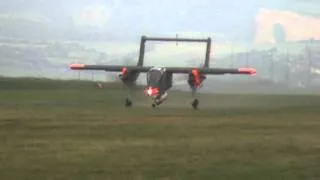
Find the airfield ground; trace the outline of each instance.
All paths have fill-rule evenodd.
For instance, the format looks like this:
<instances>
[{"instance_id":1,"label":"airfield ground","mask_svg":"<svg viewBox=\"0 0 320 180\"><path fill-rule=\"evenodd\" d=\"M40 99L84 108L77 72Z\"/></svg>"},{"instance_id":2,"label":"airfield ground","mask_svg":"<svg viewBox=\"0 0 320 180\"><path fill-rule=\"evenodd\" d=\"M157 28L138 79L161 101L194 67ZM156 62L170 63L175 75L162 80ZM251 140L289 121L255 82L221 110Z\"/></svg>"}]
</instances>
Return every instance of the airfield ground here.
<instances>
[{"instance_id":1,"label":"airfield ground","mask_svg":"<svg viewBox=\"0 0 320 180\"><path fill-rule=\"evenodd\" d=\"M63 180L102 179L200 179L275 180L320 179L320 96L314 95L200 95L200 109L195 111L190 108L190 93L169 93L168 102L154 110L141 92L137 92L137 102L131 110L123 107L125 90L115 85L110 85L104 89L95 88L92 83L13 79L1 78L0 83L0 179L59 179Z\"/></svg>"}]
</instances>

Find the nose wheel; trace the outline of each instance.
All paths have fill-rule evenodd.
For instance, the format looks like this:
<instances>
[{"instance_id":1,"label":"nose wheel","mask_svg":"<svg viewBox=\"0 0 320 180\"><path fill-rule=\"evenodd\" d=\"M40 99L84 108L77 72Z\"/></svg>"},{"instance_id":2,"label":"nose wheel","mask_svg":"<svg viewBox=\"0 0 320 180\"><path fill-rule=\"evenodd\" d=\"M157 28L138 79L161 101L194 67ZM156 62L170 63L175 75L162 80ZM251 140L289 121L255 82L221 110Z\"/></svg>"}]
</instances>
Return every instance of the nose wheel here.
<instances>
[{"instance_id":1,"label":"nose wheel","mask_svg":"<svg viewBox=\"0 0 320 180\"><path fill-rule=\"evenodd\" d=\"M198 109L199 101L198 99L195 99L193 100L191 106L192 104L193 109Z\"/></svg>"},{"instance_id":2,"label":"nose wheel","mask_svg":"<svg viewBox=\"0 0 320 180\"><path fill-rule=\"evenodd\" d=\"M151 108L154 108L159 105L160 105L160 103L158 99L156 98L152 100L154 101L153 102L151 106L153 107Z\"/></svg>"}]
</instances>

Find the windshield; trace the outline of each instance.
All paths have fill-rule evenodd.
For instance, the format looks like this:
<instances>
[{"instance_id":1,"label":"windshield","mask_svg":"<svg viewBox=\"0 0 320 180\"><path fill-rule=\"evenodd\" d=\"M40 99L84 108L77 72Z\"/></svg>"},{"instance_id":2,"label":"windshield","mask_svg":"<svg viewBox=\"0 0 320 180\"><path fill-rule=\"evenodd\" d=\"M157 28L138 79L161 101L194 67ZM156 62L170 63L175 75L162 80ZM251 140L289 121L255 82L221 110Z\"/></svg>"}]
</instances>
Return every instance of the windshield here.
<instances>
[{"instance_id":1,"label":"windshield","mask_svg":"<svg viewBox=\"0 0 320 180\"><path fill-rule=\"evenodd\" d=\"M161 72L157 70L152 70L148 72L147 76L147 80L148 86L156 87L159 86L159 81L161 78Z\"/></svg>"}]
</instances>

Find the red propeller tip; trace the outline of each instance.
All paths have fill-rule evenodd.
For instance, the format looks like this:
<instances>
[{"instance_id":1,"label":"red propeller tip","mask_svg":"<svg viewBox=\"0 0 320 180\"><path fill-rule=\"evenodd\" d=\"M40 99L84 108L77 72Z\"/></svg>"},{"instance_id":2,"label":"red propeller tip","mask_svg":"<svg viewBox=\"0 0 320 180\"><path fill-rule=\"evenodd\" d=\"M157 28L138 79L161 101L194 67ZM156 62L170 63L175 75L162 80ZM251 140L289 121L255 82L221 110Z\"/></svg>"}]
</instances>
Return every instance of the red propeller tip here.
<instances>
[{"instance_id":1,"label":"red propeller tip","mask_svg":"<svg viewBox=\"0 0 320 180\"><path fill-rule=\"evenodd\" d=\"M158 94L159 92L158 88L147 87L149 88L147 89L145 89L145 93L149 96L153 96Z\"/></svg>"},{"instance_id":2,"label":"red propeller tip","mask_svg":"<svg viewBox=\"0 0 320 180\"><path fill-rule=\"evenodd\" d=\"M72 64L68 67L70 67L70 69L80 69L85 67L85 64Z\"/></svg>"}]
</instances>

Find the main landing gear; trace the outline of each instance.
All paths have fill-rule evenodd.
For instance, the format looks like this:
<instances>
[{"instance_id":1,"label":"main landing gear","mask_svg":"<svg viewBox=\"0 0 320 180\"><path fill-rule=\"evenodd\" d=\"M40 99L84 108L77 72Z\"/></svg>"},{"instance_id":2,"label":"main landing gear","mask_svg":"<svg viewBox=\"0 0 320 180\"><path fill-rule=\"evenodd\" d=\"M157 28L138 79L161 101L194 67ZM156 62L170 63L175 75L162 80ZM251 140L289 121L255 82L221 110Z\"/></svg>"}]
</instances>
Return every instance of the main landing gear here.
<instances>
[{"instance_id":1,"label":"main landing gear","mask_svg":"<svg viewBox=\"0 0 320 180\"><path fill-rule=\"evenodd\" d=\"M191 104L193 109L198 109L199 101L196 97L192 102Z\"/></svg>"},{"instance_id":2,"label":"main landing gear","mask_svg":"<svg viewBox=\"0 0 320 180\"><path fill-rule=\"evenodd\" d=\"M125 107L127 107L127 108L132 106L132 100L131 100L128 98L126 98L125 101Z\"/></svg>"},{"instance_id":3,"label":"main landing gear","mask_svg":"<svg viewBox=\"0 0 320 180\"><path fill-rule=\"evenodd\" d=\"M192 88L191 86L192 90L191 95L193 100L192 100L191 104L192 108L196 110L197 108L198 110L199 101L197 97L196 96L197 88L193 86Z\"/></svg>"},{"instance_id":4,"label":"main landing gear","mask_svg":"<svg viewBox=\"0 0 320 180\"><path fill-rule=\"evenodd\" d=\"M132 107L133 103L133 102L132 98L133 100L133 96L134 86L132 85L127 85L128 90L128 94L125 100L125 107L128 108Z\"/></svg>"},{"instance_id":5,"label":"main landing gear","mask_svg":"<svg viewBox=\"0 0 320 180\"><path fill-rule=\"evenodd\" d=\"M207 77L201 74L200 74L198 70L193 70L189 75L188 79L188 83L191 90L191 94L192 100L191 105L193 109L198 109L199 101L197 97L196 96L198 90L202 87L202 83L206 78Z\"/></svg>"}]
</instances>

